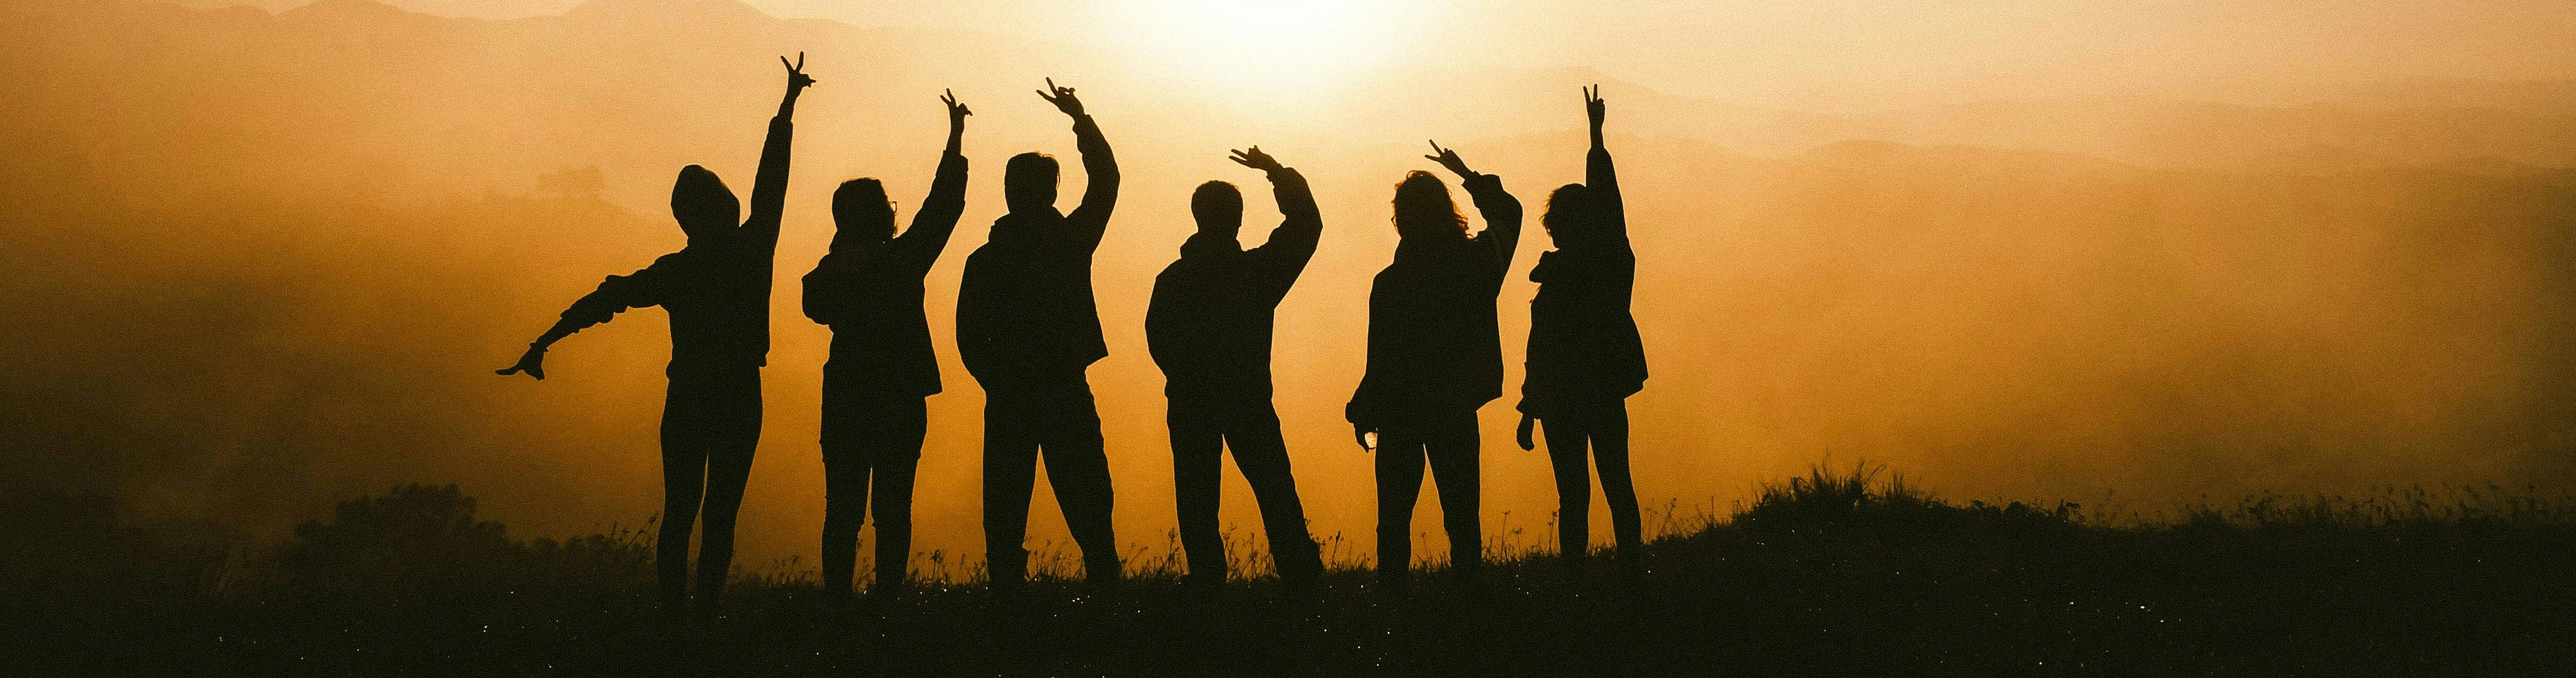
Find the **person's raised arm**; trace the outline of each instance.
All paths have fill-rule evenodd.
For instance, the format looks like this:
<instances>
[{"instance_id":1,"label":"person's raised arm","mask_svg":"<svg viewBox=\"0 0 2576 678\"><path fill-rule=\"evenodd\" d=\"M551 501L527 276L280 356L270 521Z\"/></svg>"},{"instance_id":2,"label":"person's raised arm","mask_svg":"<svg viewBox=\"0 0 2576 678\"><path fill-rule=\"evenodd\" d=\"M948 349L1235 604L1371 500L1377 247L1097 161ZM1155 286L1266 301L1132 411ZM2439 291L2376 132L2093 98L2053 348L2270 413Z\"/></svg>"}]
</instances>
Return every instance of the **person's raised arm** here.
<instances>
[{"instance_id":1,"label":"person's raised arm","mask_svg":"<svg viewBox=\"0 0 2576 678\"><path fill-rule=\"evenodd\" d=\"M1274 280L1282 289L1293 284L1316 250L1322 226L1319 210L1307 182L1297 170L1284 166L1256 146L1235 152L1231 159L1240 164L1264 171L1273 186L1275 200L1285 220L1268 236L1264 244L1254 249L1261 261L1267 262Z\"/></svg>"},{"instance_id":2,"label":"person's raised arm","mask_svg":"<svg viewBox=\"0 0 2576 678\"><path fill-rule=\"evenodd\" d=\"M940 97L947 108L950 126L947 144L930 190L911 225L896 241L895 246L915 272L926 274L949 242L964 208L968 163L961 150L965 118L972 112L949 92Z\"/></svg>"},{"instance_id":3,"label":"person's raised arm","mask_svg":"<svg viewBox=\"0 0 2576 678\"><path fill-rule=\"evenodd\" d=\"M1624 244L1628 238L1624 216L1624 202L1620 192L1611 156L1606 149L1603 137L1603 125L1606 111L1605 102L1599 96L1597 84L1585 92L1591 143L1587 156L1586 190L1600 212L1607 237Z\"/></svg>"},{"instance_id":4,"label":"person's raised arm","mask_svg":"<svg viewBox=\"0 0 2576 678\"><path fill-rule=\"evenodd\" d=\"M1493 283L1499 285L1509 269L1516 252L1522 226L1523 208L1517 199L1504 190L1497 176L1473 171L1454 150L1443 148L1433 141L1434 154L1425 156L1460 176L1474 203L1487 223L1487 229L1475 237L1477 243L1491 245L1499 263Z\"/></svg>"},{"instance_id":5,"label":"person's raised arm","mask_svg":"<svg viewBox=\"0 0 2576 678\"><path fill-rule=\"evenodd\" d=\"M803 53L799 52L797 62L790 64L783 55L780 59L787 70L787 86L777 113L771 121L760 159L750 200L749 217L743 225L753 242L774 248L778 235L789 173L793 113L796 100L804 88L816 82L802 71Z\"/></svg>"},{"instance_id":6,"label":"person's raised arm","mask_svg":"<svg viewBox=\"0 0 2576 678\"><path fill-rule=\"evenodd\" d=\"M544 379L542 358L553 343L585 328L610 321L616 314L628 309L659 304L661 280L666 275L652 266L626 276L609 275L595 290L579 299L559 315L559 320L530 345L515 365L495 371L500 375L506 376L523 372L536 379Z\"/></svg>"},{"instance_id":7,"label":"person's raised arm","mask_svg":"<svg viewBox=\"0 0 2576 678\"><path fill-rule=\"evenodd\" d=\"M1073 228L1090 244L1096 247L1114 207L1121 177L1110 148L1093 118L1085 112L1082 102L1076 97L1074 88L1055 86L1049 78L1048 86L1052 93L1041 91L1040 95L1073 119L1077 145L1087 177L1086 189L1080 205L1068 215L1068 227Z\"/></svg>"}]
</instances>

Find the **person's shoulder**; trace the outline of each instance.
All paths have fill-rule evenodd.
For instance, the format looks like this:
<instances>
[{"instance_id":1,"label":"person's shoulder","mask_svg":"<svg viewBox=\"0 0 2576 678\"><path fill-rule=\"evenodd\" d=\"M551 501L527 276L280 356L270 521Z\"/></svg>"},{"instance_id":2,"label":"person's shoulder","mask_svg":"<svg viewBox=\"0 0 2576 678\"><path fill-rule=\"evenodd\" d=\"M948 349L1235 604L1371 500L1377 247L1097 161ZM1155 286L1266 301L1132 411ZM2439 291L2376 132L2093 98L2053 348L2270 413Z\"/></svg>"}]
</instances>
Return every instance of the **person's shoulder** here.
<instances>
[{"instance_id":1,"label":"person's shoulder","mask_svg":"<svg viewBox=\"0 0 2576 678\"><path fill-rule=\"evenodd\" d=\"M705 250L699 248L692 247L658 256L651 265L652 270L669 270L691 266L696 261L703 258Z\"/></svg>"}]
</instances>

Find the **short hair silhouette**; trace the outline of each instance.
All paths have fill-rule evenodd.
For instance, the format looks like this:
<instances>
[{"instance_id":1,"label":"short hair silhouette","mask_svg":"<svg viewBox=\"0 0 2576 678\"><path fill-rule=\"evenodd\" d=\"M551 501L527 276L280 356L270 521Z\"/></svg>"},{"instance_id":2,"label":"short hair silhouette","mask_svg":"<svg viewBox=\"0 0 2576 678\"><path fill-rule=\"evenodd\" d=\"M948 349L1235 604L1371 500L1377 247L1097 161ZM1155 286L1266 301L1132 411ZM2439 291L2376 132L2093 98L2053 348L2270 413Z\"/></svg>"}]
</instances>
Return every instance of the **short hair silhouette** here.
<instances>
[{"instance_id":1,"label":"short hair silhouette","mask_svg":"<svg viewBox=\"0 0 2576 678\"><path fill-rule=\"evenodd\" d=\"M734 228L741 224L740 204L735 195L716 174L694 163L681 169L675 182L671 198L672 213L684 232L692 236Z\"/></svg>"},{"instance_id":2,"label":"short hair silhouette","mask_svg":"<svg viewBox=\"0 0 2576 678\"><path fill-rule=\"evenodd\" d=\"M880 241L894 237L895 213L881 182L875 178L858 178L843 182L834 192L832 200L832 213L837 226L833 244L839 245L845 237Z\"/></svg>"},{"instance_id":3,"label":"short hair silhouette","mask_svg":"<svg viewBox=\"0 0 2576 678\"><path fill-rule=\"evenodd\" d=\"M1553 238L1560 243L1581 241L1598 230L1592 222L1596 218L1590 190L1581 183L1568 183L1551 192L1541 219L1542 225Z\"/></svg>"},{"instance_id":4,"label":"short hair silhouette","mask_svg":"<svg viewBox=\"0 0 2576 678\"><path fill-rule=\"evenodd\" d=\"M1243 197L1238 187L1226 181L1211 180L1198 186L1191 198L1191 210L1201 232L1220 232L1231 233L1240 229L1243 213Z\"/></svg>"},{"instance_id":5,"label":"short hair silhouette","mask_svg":"<svg viewBox=\"0 0 2576 678\"><path fill-rule=\"evenodd\" d=\"M1464 236L1467 221L1459 212L1446 184L1429 172L1416 170L1408 173L1397 186L1393 202L1395 227L1401 236L1426 235L1456 237Z\"/></svg>"},{"instance_id":6,"label":"short hair silhouette","mask_svg":"<svg viewBox=\"0 0 2576 678\"><path fill-rule=\"evenodd\" d=\"M1052 209L1056 199L1060 168L1056 159L1044 153L1026 152L1010 157L1005 169L1004 186L1007 207L1012 213L1032 212Z\"/></svg>"}]
</instances>

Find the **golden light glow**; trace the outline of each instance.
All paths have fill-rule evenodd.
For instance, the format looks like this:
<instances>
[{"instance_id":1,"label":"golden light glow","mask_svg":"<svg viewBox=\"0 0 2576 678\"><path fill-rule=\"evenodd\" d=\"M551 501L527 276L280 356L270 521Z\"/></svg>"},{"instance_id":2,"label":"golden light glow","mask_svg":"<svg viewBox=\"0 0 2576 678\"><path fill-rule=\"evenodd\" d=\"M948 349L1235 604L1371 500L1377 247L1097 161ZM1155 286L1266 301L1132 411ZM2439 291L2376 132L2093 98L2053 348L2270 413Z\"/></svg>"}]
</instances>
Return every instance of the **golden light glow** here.
<instances>
[{"instance_id":1,"label":"golden light glow","mask_svg":"<svg viewBox=\"0 0 2576 678\"><path fill-rule=\"evenodd\" d=\"M1329 87L1356 70L1379 64L1389 52L1380 32L1385 23L1371 4L1350 0L1261 1L1253 0L1136 0L1121 7L1112 25L1128 35L1121 43L1139 52L1138 56L1192 80L1212 85L1234 83L1253 88L1311 92Z\"/></svg>"}]
</instances>

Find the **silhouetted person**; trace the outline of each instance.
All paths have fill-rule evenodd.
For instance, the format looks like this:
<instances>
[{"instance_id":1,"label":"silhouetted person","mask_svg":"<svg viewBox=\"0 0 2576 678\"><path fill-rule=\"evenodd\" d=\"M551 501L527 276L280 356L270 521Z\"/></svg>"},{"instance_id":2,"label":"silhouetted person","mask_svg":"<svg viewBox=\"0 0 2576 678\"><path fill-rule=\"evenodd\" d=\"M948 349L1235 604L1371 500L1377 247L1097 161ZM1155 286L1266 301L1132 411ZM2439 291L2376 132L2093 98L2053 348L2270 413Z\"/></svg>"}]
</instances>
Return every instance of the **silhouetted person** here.
<instances>
[{"instance_id":1,"label":"silhouetted person","mask_svg":"<svg viewBox=\"0 0 2576 678\"><path fill-rule=\"evenodd\" d=\"M943 94L951 124L947 144L928 195L908 229L896 237L893 208L880 181L867 177L844 182L833 195L833 214L838 227L827 254L804 279L804 311L809 318L834 329L830 357L824 369L821 440L825 468L826 504L822 541L822 577L826 598L839 603L850 595L858 534L869 511L877 521L874 591L897 591L906 583L911 529L910 508L916 470L926 429L926 397L943 391L924 311L924 279L948 243L964 207L968 163L960 148L968 108Z\"/></svg>"},{"instance_id":2,"label":"silhouetted person","mask_svg":"<svg viewBox=\"0 0 2576 678\"><path fill-rule=\"evenodd\" d=\"M1198 187L1190 204L1199 230L1181 247L1181 256L1157 277L1145 323L1152 355L1167 377L1168 414L1180 534L1188 562L1188 580L1208 588L1224 581L1227 563L1218 520L1222 457L1229 446L1259 505L1281 582L1301 591L1309 588L1322 568L1316 543L1310 538L1272 399L1271 352L1275 309L1313 255L1322 227L1318 208L1303 176L1255 148L1236 152L1235 162L1267 173L1284 220L1262 246L1245 251L1237 241L1244 201L1235 185L1213 180Z\"/></svg>"},{"instance_id":3,"label":"silhouetted person","mask_svg":"<svg viewBox=\"0 0 2576 678\"><path fill-rule=\"evenodd\" d=\"M1040 450L1074 539L1083 551L1087 575L1093 586L1113 586L1121 572L1111 520L1112 492L1097 412L1086 378L1087 366L1107 355L1092 290L1091 263L1115 202L1120 177L1109 146L1071 88L1053 86L1039 93L1070 117L1089 180L1080 206L1067 215L1054 208L1059 168L1052 156L1031 152L1012 157L1005 168L1004 187L1009 212L994 223L988 242L968 258L959 290L957 335L962 362L986 392L984 459L985 526L991 584L999 590L1016 592L1026 577L1025 531Z\"/></svg>"},{"instance_id":4,"label":"silhouetted person","mask_svg":"<svg viewBox=\"0 0 2576 678\"><path fill-rule=\"evenodd\" d=\"M793 107L800 91L815 82L801 72L802 54L789 68L786 92L769 129L756 175L748 220L743 220L736 197L715 174L695 164L681 169L670 200L674 216L689 238L685 247L630 275L608 277L595 291L575 301L503 376L524 371L543 380L542 357L551 344L581 329L608 321L624 309L661 306L669 313L673 355L666 371L669 381L661 428L666 493L655 559L665 608L678 611L687 599L688 540L703 507L704 528L697 573L700 609L715 610L729 570L735 522L762 423L760 368L766 364L773 262L788 176Z\"/></svg>"},{"instance_id":5,"label":"silhouetted person","mask_svg":"<svg viewBox=\"0 0 2576 678\"><path fill-rule=\"evenodd\" d=\"M1458 155L1435 144L1432 159L1459 175L1489 228L1470 238L1445 184L1429 172L1413 171L1396 187L1393 220L1401 238L1392 264L1376 276L1370 299L1366 373L1345 413L1364 449L1371 433L1377 434L1379 577L1390 585L1403 585L1410 562L1410 523L1427 461L1437 485L1455 573L1471 578L1480 568L1478 407L1500 396L1502 369L1496 302L1520 234L1522 207L1495 176L1471 171Z\"/></svg>"},{"instance_id":6,"label":"silhouetted person","mask_svg":"<svg viewBox=\"0 0 2576 678\"><path fill-rule=\"evenodd\" d=\"M1626 397L1640 390L1648 374L1638 329L1630 312L1636 259L1627 236L1623 204L1609 153L1603 143L1604 102L1591 90L1585 93L1592 143L1587 156L1586 184L1568 184L1553 192L1541 221L1557 248L1543 254L1529 277L1541 285L1533 301L1518 440L1522 449L1531 449L1533 423L1542 423L1559 495L1559 541L1567 575L1579 575L1587 558L1591 476L1586 467L1587 448L1600 473L1623 573L1636 573L1642 546L1640 513L1629 468Z\"/></svg>"}]
</instances>

